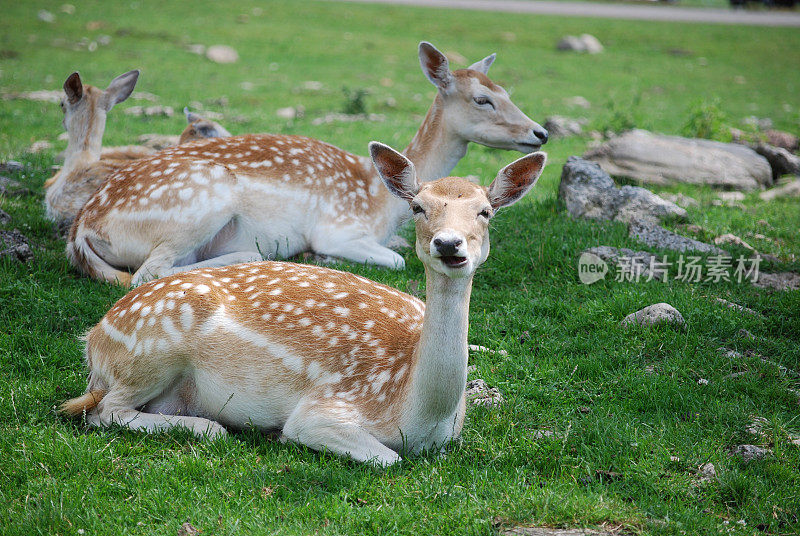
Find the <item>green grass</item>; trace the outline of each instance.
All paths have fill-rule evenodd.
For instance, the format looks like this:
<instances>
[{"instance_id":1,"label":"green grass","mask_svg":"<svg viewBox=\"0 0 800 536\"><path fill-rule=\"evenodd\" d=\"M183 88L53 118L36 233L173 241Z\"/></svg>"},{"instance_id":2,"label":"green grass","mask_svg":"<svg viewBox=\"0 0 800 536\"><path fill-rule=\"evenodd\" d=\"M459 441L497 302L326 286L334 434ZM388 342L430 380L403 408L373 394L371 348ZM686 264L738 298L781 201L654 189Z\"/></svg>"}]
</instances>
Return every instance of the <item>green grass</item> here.
<instances>
[{"instance_id":1,"label":"green grass","mask_svg":"<svg viewBox=\"0 0 800 536\"><path fill-rule=\"evenodd\" d=\"M507 401L501 408L470 411L461 441L450 446L445 457L420 456L384 472L274 441L252 432L209 443L179 433L147 436L116 430L93 430L54 415L54 406L86 387L79 339L125 291L80 277L67 265L60 240L42 215L42 187L54 154L24 155L31 141L49 139L60 151L61 112L55 104L2 100L0 104L0 154L29 163L29 171L12 176L33 190L33 196L0 198L0 205L38 246L31 265L0 261L0 534L173 534L187 518L205 534L493 534L516 523L619 527L636 534L793 534L800 530L800 449L787 443L786 434L800 432L798 398L788 390L800 387L800 292L772 293L743 284L621 283L609 280L584 287L577 280L576 260L583 248L604 244L638 248L621 224L571 221L555 201L561 166L569 155L583 153L589 138L554 140L546 146L550 162L535 192L493 221L491 258L476 276L471 313L470 342L508 351L509 355L472 355L479 376L502 391ZM491 77L511 90L514 101L538 122L550 115L585 116L599 131L629 123L666 133L680 134L700 102L716 102L731 126L750 115L773 118L777 128L798 132L800 113L800 34L795 30L577 19L323 3L232 3L148 2L80 2L74 15L59 13L60 2L7 3L0 22L0 89L5 92L58 88L72 69L97 86L132 68L142 68L138 89L159 95L159 103L179 108L194 100L226 116L221 122L234 133L268 131L310 135L365 155L367 142L376 138L401 149L412 136L434 95L416 60L416 44L423 38L474 61L497 50ZM702 202L688 217L714 235L729 231L784 259L771 270L800 269L800 204L796 201L763 202L749 193L742 209L712 206L713 191L674 186ZM124 115L121 109L142 103L129 100L110 113L105 144L127 144L146 132L179 133L182 117L142 119ZM669 301L685 315L688 329L621 330L618 322L630 312L657 301ZM346 107L342 88L367 90L366 111L385 114L386 122L311 125L314 118ZM488 179L518 155L474 146L455 171ZM342 267L404 290L424 278L421 264L409 249L403 273L349 265ZM592 32L608 47L604 54L590 57L555 52L560 35ZM219 66L183 50L183 43L230 44L240 52L240 63ZM774 456L747 465L730 458L727 449L743 442L773 447ZM755 357L730 359L716 350L720 346L757 352L790 369L787 374ZM762 312L760 317L742 316L711 301L718 295ZM751 436L744 430L754 414L769 419L769 439ZM711 460L720 479L696 486L694 469ZM71 48L85 36L93 40L105 33L112 41L93 52ZM306 117L289 123L274 114L279 107L304 105ZM593 104L589 110L571 108L564 99L581 94ZM53 26L36 20L36 11L44 6L58 15ZM324 83L320 93L301 89L308 79ZM738 370L751 373L730 381L723 377ZM755 342L739 336L741 327L756 335ZM89 21L102 21L101 29L85 30ZM774 241L750 239L758 231ZM537 439L541 429L555 434Z\"/></svg>"}]
</instances>

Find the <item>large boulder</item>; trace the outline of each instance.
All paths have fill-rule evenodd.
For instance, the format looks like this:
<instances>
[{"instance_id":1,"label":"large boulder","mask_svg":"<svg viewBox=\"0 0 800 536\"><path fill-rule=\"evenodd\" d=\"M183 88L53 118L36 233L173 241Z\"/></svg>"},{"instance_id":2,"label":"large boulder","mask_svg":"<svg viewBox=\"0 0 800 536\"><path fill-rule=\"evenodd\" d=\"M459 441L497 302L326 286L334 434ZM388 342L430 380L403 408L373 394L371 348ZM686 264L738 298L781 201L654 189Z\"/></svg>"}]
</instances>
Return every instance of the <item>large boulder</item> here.
<instances>
[{"instance_id":1,"label":"large boulder","mask_svg":"<svg viewBox=\"0 0 800 536\"><path fill-rule=\"evenodd\" d=\"M617 188L610 176L595 163L577 157L571 156L563 168L558 195L565 204L570 216L581 218L627 222L636 219L653 222L675 218L682 219L686 217L686 210L641 187L627 186Z\"/></svg>"},{"instance_id":2,"label":"large boulder","mask_svg":"<svg viewBox=\"0 0 800 536\"><path fill-rule=\"evenodd\" d=\"M597 162L608 173L654 184L665 185L676 183L702 184L721 188L741 190L756 190L772 184L772 172L769 162L751 148L738 144L724 143L708 140L659 135L642 130L632 130L610 140L586 153L583 158Z\"/></svg>"}]
</instances>

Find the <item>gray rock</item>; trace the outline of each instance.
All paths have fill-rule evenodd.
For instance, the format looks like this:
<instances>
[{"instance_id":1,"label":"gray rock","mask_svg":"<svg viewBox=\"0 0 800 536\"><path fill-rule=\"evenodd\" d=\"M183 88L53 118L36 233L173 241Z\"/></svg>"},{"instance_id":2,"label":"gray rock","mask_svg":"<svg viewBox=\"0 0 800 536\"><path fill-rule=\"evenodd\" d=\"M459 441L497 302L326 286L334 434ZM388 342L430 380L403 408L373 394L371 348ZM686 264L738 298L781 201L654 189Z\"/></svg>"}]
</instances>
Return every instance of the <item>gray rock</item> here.
<instances>
[{"instance_id":1,"label":"gray rock","mask_svg":"<svg viewBox=\"0 0 800 536\"><path fill-rule=\"evenodd\" d=\"M502 395L498 389L494 387L489 387L483 379L476 379L467 381L466 388L466 399L467 403L473 406L479 406L498 407L503 403L503 399Z\"/></svg>"},{"instance_id":2,"label":"gray rock","mask_svg":"<svg viewBox=\"0 0 800 536\"><path fill-rule=\"evenodd\" d=\"M585 97L581 96L572 96L574 97L565 98L564 101L568 106L577 107L584 108L582 109L587 109L591 108L591 104Z\"/></svg>"},{"instance_id":3,"label":"gray rock","mask_svg":"<svg viewBox=\"0 0 800 536\"><path fill-rule=\"evenodd\" d=\"M718 192L717 196L720 200L724 202L729 203L739 202L744 200L746 196L743 192L735 191Z\"/></svg>"},{"instance_id":4,"label":"gray rock","mask_svg":"<svg viewBox=\"0 0 800 536\"><path fill-rule=\"evenodd\" d=\"M780 197L800 197L800 179L798 179L772 189L766 191L759 194L760 198L765 201L771 201Z\"/></svg>"},{"instance_id":5,"label":"gray rock","mask_svg":"<svg viewBox=\"0 0 800 536\"><path fill-rule=\"evenodd\" d=\"M565 204L570 216L591 219L620 221L625 222L637 219L654 222L674 218L686 218L686 210L641 187L625 186L618 189L611 178L596 164L573 156L568 158L562 172L558 195Z\"/></svg>"},{"instance_id":6,"label":"gray rock","mask_svg":"<svg viewBox=\"0 0 800 536\"><path fill-rule=\"evenodd\" d=\"M698 482L703 483L711 482L717 478L717 473L714 464L709 462L700 466L697 472Z\"/></svg>"},{"instance_id":7,"label":"gray rock","mask_svg":"<svg viewBox=\"0 0 800 536\"><path fill-rule=\"evenodd\" d=\"M560 138L574 136L578 136L583 134L583 125L589 122L584 118L576 119L572 119L560 116L550 116L545 122L544 127L548 132L551 138Z\"/></svg>"},{"instance_id":8,"label":"gray rock","mask_svg":"<svg viewBox=\"0 0 800 536\"><path fill-rule=\"evenodd\" d=\"M749 308L729 301L721 298L715 298L714 301L727 307L746 314L757 316L760 314L754 310Z\"/></svg>"},{"instance_id":9,"label":"gray rock","mask_svg":"<svg viewBox=\"0 0 800 536\"><path fill-rule=\"evenodd\" d=\"M11 222L11 216L7 213L1 209L0 210L0 225L5 225Z\"/></svg>"},{"instance_id":10,"label":"gray rock","mask_svg":"<svg viewBox=\"0 0 800 536\"><path fill-rule=\"evenodd\" d=\"M782 291L795 290L800 289L800 274L792 272L781 272L775 273L759 272L757 279L751 282L755 287Z\"/></svg>"},{"instance_id":11,"label":"gray rock","mask_svg":"<svg viewBox=\"0 0 800 536\"><path fill-rule=\"evenodd\" d=\"M140 117L150 117L159 116L172 117L175 113L173 108L169 106L153 105L155 106L136 106L130 107L124 110L124 114Z\"/></svg>"},{"instance_id":12,"label":"gray rock","mask_svg":"<svg viewBox=\"0 0 800 536\"><path fill-rule=\"evenodd\" d=\"M28 262L33 258L33 254L27 238L16 229L11 231L0 230L0 258L9 257L22 262Z\"/></svg>"},{"instance_id":13,"label":"gray rock","mask_svg":"<svg viewBox=\"0 0 800 536\"><path fill-rule=\"evenodd\" d=\"M695 199L681 193L674 194L670 194L660 194L660 197L665 200L674 203L679 206L683 208L698 207L700 203Z\"/></svg>"},{"instance_id":14,"label":"gray rock","mask_svg":"<svg viewBox=\"0 0 800 536\"><path fill-rule=\"evenodd\" d=\"M772 170L767 160L748 147L738 144L729 144L708 140L658 135L642 130L632 130L610 140L586 153L584 158L597 162L610 174L662 185L677 183L701 184L716 187L743 190L753 190L762 188L772 183Z\"/></svg>"},{"instance_id":15,"label":"gray rock","mask_svg":"<svg viewBox=\"0 0 800 536\"><path fill-rule=\"evenodd\" d=\"M589 34L583 34L579 36L575 36L569 35L565 36L557 43L556 47L558 50L567 51L583 52L591 54L597 54L603 52L604 48L603 46L597 38Z\"/></svg>"},{"instance_id":16,"label":"gray rock","mask_svg":"<svg viewBox=\"0 0 800 536\"><path fill-rule=\"evenodd\" d=\"M653 266L652 275L652 279L663 280L667 275L667 270L658 264L659 261L657 257L645 251L636 251L625 248L618 248L607 246L598 246L586 250L582 253L590 253L595 255L608 263L616 266L620 269L628 270L634 281L645 280L651 278L651 273L650 266Z\"/></svg>"},{"instance_id":17,"label":"gray rock","mask_svg":"<svg viewBox=\"0 0 800 536\"><path fill-rule=\"evenodd\" d=\"M755 249L742 239L739 237L730 233L728 233L718 236L714 240L715 245L734 245L752 251Z\"/></svg>"},{"instance_id":18,"label":"gray rock","mask_svg":"<svg viewBox=\"0 0 800 536\"><path fill-rule=\"evenodd\" d=\"M209 47L205 52L206 57L213 62L223 64L234 63L239 60L239 56L236 50L229 46L223 45L214 45Z\"/></svg>"},{"instance_id":19,"label":"gray rock","mask_svg":"<svg viewBox=\"0 0 800 536\"><path fill-rule=\"evenodd\" d=\"M781 175L790 174L800 175L800 158L784 148L778 147L763 143L758 143L754 148L756 152L766 158L772 168L773 181L776 181Z\"/></svg>"},{"instance_id":20,"label":"gray rock","mask_svg":"<svg viewBox=\"0 0 800 536\"><path fill-rule=\"evenodd\" d=\"M42 9L37 12L37 18L41 21L47 23L54 23L56 19L54 14L46 10Z\"/></svg>"},{"instance_id":21,"label":"gray rock","mask_svg":"<svg viewBox=\"0 0 800 536\"><path fill-rule=\"evenodd\" d=\"M681 326L685 325L685 320L677 309L666 303L660 303L648 306L636 312L629 315L622 320L621 326L626 327L634 325L649 326L666 323Z\"/></svg>"},{"instance_id":22,"label":"gray rock","mask_svg":"<svg viewBox=\"0 0 800 536\"><path fill-rule=\"evenodd\" d=\"M33 143L26 151L31 154L36 154L52 150L53 148L52 143L46 140L40 140Z\"/></svg>"},{"instance_id":23,"label":"gray rock","mask_svg":"<svg viewBox=\"0 0 800 536\"><path fill-rule=\"evenodd\" d=\"M746 462L764 458L773 452L769 449L765 449L754 445L742 444L744 445L739 445L733 448L731 452L734 456L739 458Z\"/></svg>"},{"instance_id":24,"label":"gray rock","mask_svg":"<svg viewBox=\"0 0 800 536\"><path fill-rule=\"evenodd\" d=\"M25 167L24 165L17 161L11 160L7 160L9 161L0 162L0 172L19 172L24 171Z\"/></svg>"},{"instance_id":25,"label":"gray rock","mask_svg":"<svg viewBox=\"0 0 800 536\"><path fill-rule=\"evenodd\" d=\"M634 220L629 223L629 236L649 246L662 249L667 249L681 252L686 251L694 251L702 253L711 253L721 255L727 254L724 250L708 244L686 237L674 233L658 225L646 221Z\"/></svg>"}]
</instances>

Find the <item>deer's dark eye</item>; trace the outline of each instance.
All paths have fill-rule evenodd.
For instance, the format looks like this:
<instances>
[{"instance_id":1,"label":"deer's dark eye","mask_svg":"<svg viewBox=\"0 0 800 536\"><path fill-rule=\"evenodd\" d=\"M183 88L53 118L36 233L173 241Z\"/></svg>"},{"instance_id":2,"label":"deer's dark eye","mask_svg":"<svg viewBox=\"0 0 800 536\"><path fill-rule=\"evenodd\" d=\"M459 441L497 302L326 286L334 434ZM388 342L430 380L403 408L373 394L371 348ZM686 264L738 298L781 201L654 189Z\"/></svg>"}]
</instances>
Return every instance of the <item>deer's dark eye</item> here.
<instances>
[{"instance_id":1,"label":"deer's dark eye","mask_svg":"<svg viewBox=\"0 0 800 536\"><path fill-rule=\"evenodd\" d=\"M491 217L491 213L489 209L484 209L477 215L479 216L488 219Z\"/></svg>"},{"instance_id":2,"label":"deer's dark eye","mask_svg":"<svg viewBox=\"0 0 800 536\"><path fill-rule=\"evenodd\" d=\"M488 97L484 96L479 96L474 98L474 102L480 106L487 105L492 106L490 107L494 108L494 104L492 102Z\"/></svg>"},{"instance_id":3,"label":"deer's dark eye","mask_svg":"<svg viewBox=\"0 0 800 536\"><path fill-rule=\"evenodd\" d=\"M425 212L423 208L419 205L415 203L411 205L412 213L415 215L420 214L424 214Z\"/></svg>"}]
</instances>

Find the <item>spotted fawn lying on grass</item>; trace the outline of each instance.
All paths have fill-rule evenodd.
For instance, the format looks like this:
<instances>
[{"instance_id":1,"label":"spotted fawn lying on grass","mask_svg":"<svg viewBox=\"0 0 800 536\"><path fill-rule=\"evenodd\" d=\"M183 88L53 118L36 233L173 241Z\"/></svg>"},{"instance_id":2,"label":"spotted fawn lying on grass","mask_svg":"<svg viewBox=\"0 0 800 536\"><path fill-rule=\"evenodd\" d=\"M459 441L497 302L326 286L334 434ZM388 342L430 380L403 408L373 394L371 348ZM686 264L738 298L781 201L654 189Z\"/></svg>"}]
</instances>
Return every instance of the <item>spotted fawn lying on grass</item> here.
<instances>
[{"instance_id":1,"label":"spotted fawn lying on grass","mask_svg":"<svg viewBox=\"0 0 800 536\"><path fill-rule=\"evenodd\" d=\"M425 266L428 303L356 275L321 267L272 261L196 270L159 279L140 286L118 301L86 337L86 358L90 371L86 394L64 402L60 411L71 416L85 415L89 424L104 426L114 423L131 429L152 432L181 426L199 435L221 436L231 429L281 430L282 439L385 466L400 461L399 453L441 448L460 433L465 413L468 313L473 274L489 255L488 223L495 211L520 199L538 180L547 159L543 152L527 155L502 169L488 189L455 176L420 184L412 161L387 146L373 142L369 147L376 168L389 191L411 207L416 225L416 251Z\"/></svg>"},{"instance_id":2,"label":"spotted fawn lying on grass","mask_svg":"<svg viewBox=\"0 0 800 536\"><path fill-rule=\"evenodd\" d=\"M60 103L64 116L63 124L69 136L62 169L44 183L46 215L49 219L64 227L72 222L83 205L111 175L134 161L155 154L155 150L145 146L133 145L102 148L102 141L108 113L114 105L127 99L131 94L138 79L139 71L133 70L115 78L105 90L83 84L77 72L72 73L64 83L65 96ZM218 124L186 111L188 125L180 136L180 144L212 137L230 136L229 132Z\"/></svg>"},{"instance_id":3,"label":"spotted fawn lying on grass","mask_svg":"<svg viewBox=\"0 0 800 536\"><path fill-rule=\"evenodd\" d=\"M285 258L307 251L323 255L394 268L404 268L403 257L385 246L410 213L407 204L393 198L382 186L369 158L357 156L320 141L299 136L261 134L202 141L170 149L121 169L87 202L71 230L66 251L73 265L91 277L135 286L149 280L197 268L214 267L269 258ZM486 76L495 54L466 68L451 73L446 57L427 42L419 45L420 62L427 77L439 90L421 127L405 151L424 181L446 176L465 153L469 142L529 153L539 148L547 139L547 132L521 112L511 101L506 91Z\"/></svg>"}]
</instances>

